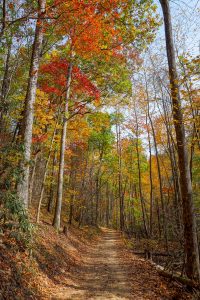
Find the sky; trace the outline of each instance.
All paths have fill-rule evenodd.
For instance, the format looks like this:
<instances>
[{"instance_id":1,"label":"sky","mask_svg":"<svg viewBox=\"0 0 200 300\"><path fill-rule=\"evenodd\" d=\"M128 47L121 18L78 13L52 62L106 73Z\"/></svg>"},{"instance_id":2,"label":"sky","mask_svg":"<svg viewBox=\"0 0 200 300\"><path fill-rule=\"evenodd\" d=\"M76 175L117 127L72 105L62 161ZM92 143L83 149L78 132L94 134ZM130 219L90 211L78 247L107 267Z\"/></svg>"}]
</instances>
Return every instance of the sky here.
<instances>
[{"instance_id":1,"label":"sky","mask_svg":"<svg viewBox=\"0 0 200 300\"><path fill-rule=\"evenodd\" d=\"M200 55L200 0L171 0L170 3L171 13L174 32L174 36L175 42L180 50L189 51L191 55ZM162 25L159 32L157 39L161 40L162 38L164 41L164 29ZM158 7L158 12L162 17L162 11L160 5L159 0L154 0Z\"/></svg>"}]
</instances>

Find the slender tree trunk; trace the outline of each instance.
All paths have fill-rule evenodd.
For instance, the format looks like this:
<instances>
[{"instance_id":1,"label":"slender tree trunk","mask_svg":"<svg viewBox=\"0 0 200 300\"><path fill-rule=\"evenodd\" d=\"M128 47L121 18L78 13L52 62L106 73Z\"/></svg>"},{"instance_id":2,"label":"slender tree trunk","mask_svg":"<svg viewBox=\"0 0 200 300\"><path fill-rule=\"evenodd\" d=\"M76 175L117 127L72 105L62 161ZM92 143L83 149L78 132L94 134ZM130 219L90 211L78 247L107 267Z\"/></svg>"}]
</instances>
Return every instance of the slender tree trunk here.
<instances>
[{"instance_id":1,"label":"slender tree trunk","mask_svg":"<svg viewBox=\"0 0 200 300\"><path fill-rule=\"evenodd\" d=\"M110 215L110 193L109 188L109 184L107 181L106 188L106 226L109 227Z\"/></svg>"},{"instance_id":2,"label":"slender tree trunk","mask_svg":"<svg viewBox=\"0 0 200 300\"><path fill-rule=\"evenodd\" d=\"M42 17L44 16L45 12L46 0L38 0L38 19L36 24L35 35L33 46L31 62L29 73L29 77L27 91L25 101L25 105L19 134L20 134L24 147L23 160L21 163L22 171L22 179L18 187L18 195L22 200L26 209L28 206L28 202L29 180L29 168L30 168L29 164L31 156L32 135L33 119L33 113L36 93L40 56L42 46L43 36L44 35L43 30L43 25L44 21Z\"/></svg>"},{"instance_id":3,"label":"slender tree trunk","mask_svg":"<svg viewBox=\"0 0 200 300\"><path fill-rule=\"evenodd\" d=\"M150 238L152 235L153 219L153 185L152 168L152 156L151 143L151 139L150 135L149 128L147 129L148 137L149 154L149 171L150 187L150 213L149 228L149 232ZM146 113L146 124L148 127L147 117L148 113L147 115ZM148 105L148 112L149 114L149 102Z\"/></svg>"},{"instance_id":4,"label":"slender tree trunk","mask_svg":"<svg viewBox=\"0 0 200 300\"><path fill-rule=\"evenodd\" d=\"M53 207L54 193L54 182L55 172L55 168L57 160L57 153L55 149L53 156L53 161L52 165L51 176L50 189L48 201L47 210L49 212L51 212Z\"/></svg>"},{"instance_id":5,"label":"slender tree trunk","mask_svg":"<svg viewBox=\"0 0 200 300\"><path fill-rule=\"evenodd\" d=\"M5 69L2 84L1 91L1 95L0 100L1 98L0 111L0 131L2 132L6 129L4 123L5 123L3 118L7 112L8 110L7 96L8 94L10 82L9 66L10 66L11 51L12 43L9 43L8 45L7 56L6 55Z\"/></svg>"},{"instance_id":6,"label":"slender tree trunk","mask_svg":"<svg viewBox=\"0 0 200 300\"><path fill-rule=\"evenodd\" d=\"M139 195L141 204L142 212L143 221L144 231L147 238L149 236L148 231L148 227L146 217L146 210L143 195L142 189L141 172L140 160L139 143L139 135L138 131L139 131L138 123L138 119L137 114L136 107L134 107L135 114L136 128L136 145L137 163L138 171L139 191Z\"/></svg>"},{"instance_id":7,"label":"slender tree trunk","mask_svg":"<svg viewBox=\"0 0 200 300\"><path fill-rule=\"evenodd\" d=\"M156 137L154 128L153 123L150 112L149 104L150 98L149 100L149 95L148 91L146 73L145 76L146 92L148 105L147 108L148 116L151 126L153 138L155 151L157 165L157 169L158 173L159 183L160 197L162 210L163 220L163 228L165 243L166 249L168 253L168 241L167 228L166 215L165 206L162 187L162 178L161 174L159 157L157 145Z\"/></svg>"},{"instance_id":8,"label":"slender tree trunk","mask_svg":"<svg viewBox=\"0 0 200 300\"><path fill-rule=\"evenodd\" d=\"M124 229L124 203L122 187L122 164L121 141L121 133L120 124L117 123L116 126L117 139L117 143L118 161L118 191L119 195L120 209L120 230L123 231Z\"/></svg>"},{"instance_id":9,"label":"slender tree trunk","mask_svg":"<svg viewBox=\"0 0 200 300\"><path fill-rule=\"evenodd\" d=\"M59 166L58 181L58 186L56 204L55 212L53 222L53 226L58 230L59 230L61 221L61 215L62 203L63 193L64 175L65 155L66 140L67 132L67 119L69 100L70 92L70 88L72 73L72 58L71 56L67 72L66 93L66 99L64 112L63 117L63 124L61 137L60 156Z\"/></svg>"},{"instance_id":10,"label":"slender tree trunk","mask_svg":"<svg viewBox=\"0 0 200 300\"><path fill-rule=\"evenodd\" d=\"M74 194L70 195L70 202L69 213L69 217L68 224L71 225L72 225L73 213L74 208L75 196L75 190L73 190L73 193Z\"/></svg>"},{"instance_id":11,"label":"slender tree trunk","mask_svg":"<svg viewBox=\"0 0 200 300\"><path fill-rule=\"evenodd\" d=\"M96 199L95 216L95 225L98 225L99 217L100 196L101 185L100 182L100 177L102 162L104 152L102 148L100 151L99 164L99 166L97 171L95 183L96 189Z\"/></svg>"},{"instance_id":12,"label":"slender tree trunk","mask_svg":"<svg viewBox=\"0 0 200 300\"><path fill-rule=\"evenodd\" d=\"M163 228L165 243L166 249L168 252L168 239L167 230L166 213L164 199L163 195L162 178L161 172L160 163L157 146L157 143L154 128L152 120L149 113L149 117L152 129L154 143L155 151L157 166L158 176L159 180L159 184L160 196L162 212L163 220Z\"/></svg>"},{"instance_id":13,"label":"slender tree trunk","mask_svg":"<svg viewBox=\"0 0 200 300\"><path fill-rule=\"evenodd\" d=\"M86 200L85 191L87 184L86 178L87 174L87 170L89 157L89 151L87 148L87 153L86 160L84 168L83 175L82 179L81 188L79 192L79 198L82 198L81 206L80 211L79 228L84 220L84 217L85 213L84 215L86 203Z\"/></svg>"},{"instance_id":14,"label":"slender tree trunk","mask_svg":"<svg viewBox=\"0 0 200 300\"><path fill-rule=\"evenodd\" d=\"M95 199L96 198L95 213L95 225L97 225L99 220L99 174L97 174L96 181L96 195Z\"/></svg>"},{"instance_id":15,"label":"slender tree trunk","mask_svg":"<svg viewBox=\"0 0 200 300\"><path fill-rule=\"evenodd\" d=\"M140 158L138 143L138 142L137 140L136 148L137 158L138 172L139 188L139 194L141 205L142 211L142 215L143 219L144 231L147 238L148 236L148 230L146 218L145 209L145 205L143 197L142 188L141 175Z\"/></svg>"},{"instance_id":16,"label":"slender tree trunk","mask_svg":"<svg viewBox=\"0 0 200 300\"><path fill-rule=\"evenodd\" d=\"M95 178L94 171L94 155L93 146L91 149L92 158L91 156L92 161L91 162L91 166L89 172L89 187L91 194L90 201L85 202L87 203L86 208L88 211L89 212L87 218L87 223L89 223L93 225L95 224L94 215L94 203L93 196L95 192L95 188L93 182L93 178Z\"/></svg>"},{"instance_id":17,"label":"slender tree trunk","mask_svg":"<svg viewBox=\"0 0 200 300\"><path fill-rule=\"evenodd\" d=\"M72 156L71 161L71 168L69 181L70 195L69 212L68 224L71 225L72 223L74 207L75 199L75 195L76 175L77 166L76 159L77 156Z\"/></svg>"},{"instance_id":18,"label":"slender tree trunk","mask_svg":"<svg viewBox=\"0 0 200 300\"><path fill-rule=\"evenodd\" d=\"M189 164L189 160L187 147L186 143L185 132L181 107L181 102L179 90L178 80L178 76L176 68L175 53L174 49L172 27L170 9L168 0L160 0L163 12L165 28L166 43L166 47L168 60L172 102L173 106L173 116L176 135L177 146L178 154L178 159L180 175L180 182L182 199L183 209L184 236L185 242L185 251L186 261L185 265L186 275L190 278L194 278L197 273L198 279L200 279L200 269L199 254L197 237L195 216L194 211L194 207L192 197L192 188Z\"/></svg>"},{"instance_id":19,"label":"slender tree trunk","mask_svg":"<svg viewBox=\"0 0 200 300\"><path fill-rule=\"evenodd\" d=\"M160 240L161 238L161 228L160 213L160 207L159 206L158 199L159 198L155 197L156 209L157 214L158 228L158 234Z\"/></svg>"},{"instance_id":20,"label":"slender tree trunk","mask_svg":"<svg viewBox=\"0 0 200 300\"><path fill-rule=\"evenodd\" d=\"M171 166L174 190L174 211L176 222L178 234L180 235L181 229L181 208L182 210L181 204L182 200L181 202L180 184L178 170L177 164L176 151L174 141L171 134L170 133L172 130L169 124L170 122L168 115L166 104L164 100L164 96L162 88L161 87L162 99L162 103L164 115L166 129L167 131L167 141Z\"/></svg>"},{"instance_id":21,"label":"slender tree trunk","mask_svg":"<svg viewBox=\"0 0 200 300\"><path fill-rule=\"evenodd\" d=\"M7 10L6 4L6 0L3 0L2 13L2 25L0 35L1 38L4 34L4 32L6 28L7 14L6 8Z\"/></svg>"},{"instance_id":22,"label":"slender tree trunk","mask_svg":"<svg viewBox=\"0 0 200 300\"><path fill-rule=\"evenodd\" d=\"M36 168L38 157L40 153L40 150L38 150L35 155L34 159L34 163L32 172L30 180L29 195L29 205L31 205L32 201L32 197L34 185L34 181Z\"/></svg>"},{"instance_id":23,"label":"slender tree trunk","mask_svg":"<svg viewBox=\"0 0 200 300\"><path fill-rule=\"evenodd\" d=\"M42 201L44 193L45 187L46 178L48 173L48 167L50 159L53 146L54 140L56 133L58 123L58 119L57 121L54 128L53 134L51 138L51 141L49 149L48 156L45 163L45 167L44 174L42 180L42 185L39 199L37 211L36 223L39 223L40 213Z\"/></svg>"},{"instance_id":24,"label":"slender tree trunk","mask_svg":"<svg viewBox=\"0 0 200 300\"><path fill-rule=\"evenodd\" d=\"M131 187L130 185L131 190L130 194L131 204L130 202L131 206L130 208L131 218L131 231L132 233L135 228L136 223L135 216L135 210L134 195L134 184L135 183L131 182Z\"/></svg>"}]
</instances>

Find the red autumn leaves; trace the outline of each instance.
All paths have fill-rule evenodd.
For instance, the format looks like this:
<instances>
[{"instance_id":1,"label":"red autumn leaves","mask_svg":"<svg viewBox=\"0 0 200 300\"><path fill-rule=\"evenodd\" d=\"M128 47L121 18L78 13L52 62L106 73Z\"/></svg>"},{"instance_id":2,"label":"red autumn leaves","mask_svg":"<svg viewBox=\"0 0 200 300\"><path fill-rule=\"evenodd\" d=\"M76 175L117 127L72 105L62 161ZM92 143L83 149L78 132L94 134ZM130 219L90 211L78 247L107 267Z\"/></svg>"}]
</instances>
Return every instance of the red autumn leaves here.
<instances>
[{"instance_id":1,"label":"red autumn leaves","mask_svg":"<svg viewBox=\"0 0 200 300\"><path fill-rule=\"evenodd\" d=\"M49 80L42 83L41 88L45 93L50 94L54 94L60 97L65 92L66 86L66 76L69 63L65 59L58 58L42 66L41 69L42 74L47 75L45 78ZM97 88L88 78L78 67L74 66L72 69L72 94L75 97L85 94L85 95L94 99L95 100L99 100L100 96L99 90Z\"/></svg>"}]
</instances>

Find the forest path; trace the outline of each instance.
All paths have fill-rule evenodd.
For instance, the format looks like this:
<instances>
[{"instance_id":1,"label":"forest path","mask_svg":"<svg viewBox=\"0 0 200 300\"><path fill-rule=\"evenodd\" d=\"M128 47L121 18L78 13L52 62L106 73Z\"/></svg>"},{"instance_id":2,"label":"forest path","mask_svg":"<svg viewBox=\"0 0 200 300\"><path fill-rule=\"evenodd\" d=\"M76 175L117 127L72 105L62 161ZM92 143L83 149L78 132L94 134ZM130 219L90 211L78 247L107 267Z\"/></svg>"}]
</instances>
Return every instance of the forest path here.
<instances>
[{"instance_id":1,"label":"forest path","mask_svg":"<svg viewBox=\"0 0 200 300\"><path fill-rule=\"evenodd\" d=\"M92 244L88 251L81 253L81 255L84 261L84 265L79 268L74 275L74 277L76 284L69 284L59 288L59 292L55 294L51 299L81 300L105 300L109 299L122 300L143 300L149 299L147 300L191 299L187 297L185 298L180 289L174 286L173 283L168 283L162 278L158 274L154 268L146 261L132 254L126 247L120 233L114 230L102 228L103 233L96 244Z\"/></svg>"},{"instance_id":2,"label":"forest path","mask_svg":"<svg viewBox=\"0 0 200 300\"><path fill-rule=\"evenodd\" d=\"M103 233L102 236L95 247L92 247L91 251L86 254L85 261L85 265L77 274L79 285L64 289L62 294L57 295L51 299L86 300L95 300L118 299L122 300L133 299L131 296L131 284L129 278L129 261L128 264L124 261L123 252L125 247L120 235L120 233L110 229L102 228Z\"/></svg>"},{"instance_id":3,"label":"forest path","mask_svg":"<svg viewBox=\"0 0 200 300\"><path fill-rule=\"evenodd\" d=\"M86 290L83 296L83 299L125 299L131 299L130 294L131 288L128 279L128 267L120 256L120 252L124 247L124 246L119 233L113 230L103 229L104 234L103 235L97 246L88 258L88 266L86 271L84 275L84 282L82 287Z\"/></svg>"}]
</instances>

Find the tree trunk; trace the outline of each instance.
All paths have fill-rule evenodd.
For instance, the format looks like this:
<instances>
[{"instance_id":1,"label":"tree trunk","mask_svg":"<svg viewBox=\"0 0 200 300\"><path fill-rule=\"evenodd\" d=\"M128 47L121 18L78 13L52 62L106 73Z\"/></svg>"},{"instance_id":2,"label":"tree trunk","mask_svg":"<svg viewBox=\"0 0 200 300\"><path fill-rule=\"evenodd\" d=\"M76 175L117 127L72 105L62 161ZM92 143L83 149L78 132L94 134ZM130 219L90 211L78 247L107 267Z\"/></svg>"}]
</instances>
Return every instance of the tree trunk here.
<instances>
[{"instance_id":1,"label":"tree trunk","mask_svg":"<svg viewBox=\"0 0 200 300\"><path fill-rule=\"evenodd\" d=\"M48 212L52 212L53 205L54 199L54 178L56 174L55 169L55 168L57 161L57 152L58 151L54 150L52 166L51 175L50 189L49 194L48 200L47 209Z\"/></svg>"},{"instance_id":2,"label":"tree trunk","mask_svg":"<svg viewBox=\"0 0 200 300\"><path fill-rule=\"evenodd\" d=\"M109 227L110 219L110 193L109 186L109 182L107 182L106 187L106 196L105 194L106 200L106 219L105 217L106 221L106 226Z\"/></svg>"},{"instance_id":3,"label":"tree trunk","mask_svg":"<svg viewBox=\"0 0 200 300\"><path fill-rule=\"evenodd\" d=\"M4 32L6 28L7 15L6 6L6 0L3 0L2 13L2 19L1 23L2 23L0 35L1 38L4 34Z\"/></svg>"},{"instance_id":4,"label":"tree trunk","mask_svg":"<svg viewBox=\"0 0 200 300\"><path fill-rule=\"evenodd\" d=\"M134 107L135 112L136 128L136 149L137 159L138 175L138 179L139 195L141 204L142 212L143 223L145 235L147 237L149 236L148 229L147 221L146 216L146 210L143 195L142 188L141 171L140 160L139 143L139 132L138 119L136 109L136 107Z\"/></svg>"},{"instance_id":5,"label":"tree trunk","mask_svg":"<svg viewBox=\"0 0 200 300\"><path fill-rule=\"evenodd\" d=\"M34 161L34 163L31 176L30 180L29 195L29 205L31 205L32 201L32 197L34 185L34 181L36 168L38 157L41 151L42 150L38 150L35 154Z\"/></svg>"},{"instance_id":6,"label":"tree trunk","mask_svg":"<svg viewBox=\"0 0 200 300\"><path fill-rule=\"evenodd\" d=\"M50 145L49 148L48 156L45 163L45 167L44 174L42 180L42 185L41 189L40 196L38 204L37 211L36 223L39 223L40 213L42 201L44 192L46 179L48 172L48 167L50 159L53 146L54 140L56 134L57 128L59 121L60 109L59 109L56 123L54 129L51 139Z\"/></svg>"},{"instance_id":7,"label":"tree trunk","mask_svg":"<svg viewBox=\"0 0 200 300\"><path fill-rule=\"evenodd\" d=\"M150 135L149 128L147 130L148 137L149 155L149 170L150 188L150 210L149 227L149 234L150 238L152 236L153 218L153 186L152 168L152 154L151 143L151 139ZM148 117L149 111L149 102L148 105L148 113L146 115L146 125L148 126L147 115Z\"/></svg>"},{"instance_id":8,"label":"tree trunk","mask_svg":"<svg viewBox=\"0 0 200 300\"><path fill-rule=\"evenodd\" d=\"M84 222L85 209L86 205L86 198L87 196L85 195L87 184L88 184L87 179L87 171L89 156L88 150L87 148L87 153L86 160L83 173L81 187L79 193L79 198L82 198L80 210L79 227L83 224L81 223Z\"/></svg>"},{"instance_id":9,"label":"tree trunk","mask_svg":"<svg viewBox=\"0 0 200 300\"><path fill-rule=\"evenodd\" d=\"M68 108L69 102L70 88L72 73L72 61L70 58L70 60L67 72L66 91L66 99L64 112L63 117L63 123L61 139L60 154L59 166L58 181L58 186L56 204L55 212L54 216L53 225L58 231L60 227L61 217L62 202L63 192L64 174L65 154L66 139L67 131L67 120Z\"/></svg>"},{"instance_id":10,"label":"tree trunk","mask_svg":"<svg viewBox=\"0 0 200 300\"><path fill-rule=\"evenodd\" d=\"M76 195L76 181L77 163L76 161L77 157L75 153L75 156L72 156L71 161L71 168L69 182L70 195L69 212L68 224L71 225L72 225L73 216L74 210L74 206Z\"/></svg>"},{"instance_id":11,"label":"tree trunk","mask_svg":"<svg viewBox=\"0 0 200 300\"><path fill-rule=\"evenodd\" d=\"M97 171L95 183L96 189L95 195L96 200L95 211L95 225L98 225L99 218L100 200L100 193L101 189L100 178L101 172L102 162L104 151L102 148L100 151L99 162L99 166Z\"/></svg>"},{"instance_id":12,"label":"tree trunk","mask_svg":"<svg viewBox=\"0 0 200 300\"><path fill-rule=\"evenodd\" d=\"M193 279L197 273L198 279L200 279L200 267L198 245L196 229L196 225L194 211L194 207L192 197L192 191L191 178L190 174L188 152L186 144L185 131L182 112L181 107L181 102L178 81L178 76L176 68L175 54L173 40L171 18L170 12L169 1L167 0L160 0L163 12L165 28L166 44L167 55L168 59L169 73L171 89L171 95L173 107L173 117L176 135L177 146L178 154L178 159L180 175L180 182L182 199L183 211L184 234L185 244L185 249L186 263L185 265L186 275L191 279Z\"/></svg>"},{"instance_id":13,"label":"tree trunk","mask_svg":"<svg viewBox=\"0 0 200 300\"><path fill-rule=\"evenodd\" d=\"M182 213L181 200L180 185L178 169L177 165L176 150L176 146L174 143L174 139L173 139L171 134L170 133L172 130L170 124L169 126L170 120L168 117L168 114L166 104L164 100L164 96L162 88L161 89L162 99L162 103L164 115L165 123L167 134L167 141L169 153L169 156L171 165L173 182L174 192L174 213L176 222L177 230L179 237L182 231L181 224L181 217ZM182 234L181 234L181 238L182 236Z\"/></svg>"},{"instance_id":14,"label":"tree trunk","mask_svg":"<svg viewBox=\"0 0 200 300\"><path fill-rule=\"evenodd\" d=\"M50 147L49 151L48 156L45 163L44 174L42 180L42 184L39 200L38 204L37 211L36 223L39 223L40 215L41 206L44 193L45 187L46 178L48 173L48 167L51 155L52 147L54 139L55 132L55 130L52 138Z\"/></svg>"},{"instance_id":15,"label":"tree trunk","mask_svg":"<svg viewBox=\"0 0 200 300\"><path fill-rule=\"evenodd\" d=\"M99 175L98 173L95 182L96 180L96 193L95 191L96 196L95 199L96 197L95 212L95 225L98 225L99 217L99 191L100 193L99 188Z\"/></svg>"},{"instance_id":16,"label":"tree trunk","mask_svg":"<svg viewBox=\"0 0 200 300\"><path fill-rule=\"evenodd\" d=\"M161 205L162 209L163 221L163 228L165 243L166 249L168 253L168 241L167 228L166 215L164 199L163 194L162 180L160 164L159 156L158 151L157 145L156 136L154 128L153 123L150 112L149 101L150 101L149 96L146 74L145 73L145 78L146 92L147 100L148 104L147 109L148 116L150 123L152 131L153 138L155 151L157 166L158 175L159 181L159 186Z\"/></svg>"},{"instance_id":17,"label":"tree trunk","mask_svg":"<svg viewBox=\"0 0 200 300\"><path fill-rule=\"evenodd\" d=\"M123 231L124 229L124 203L122 187L122 162L121 139L121 130L120 125L117 120L116 128L117 138L117 145L118 163L118 191L119 195L120 209L120 230Z\"/></svg>"},{"instance_id":18,"label":"tree trunk","mask_svg":"<svg viewBox=\"0 0 200 300\"><path fill-rule=\"evenodd\" d=\"M43 17L45 13L46 0L38 0L38 19L36 25L35 36L34 40L32 53L31 64L29 72L29 77L27 91L25 101L25 105L19 134L20 134L24 147L23 160L21 163L22 173L22 179L18 187L18 194L22 201L26 209L28 206L28 202L29 180L29 168L30 168L29 164L31 156L32 135L33 119L34 103L35 103L38 75L40 56L42 46L43 36L43 25L44 21Z\"/></svg>"},{"instance_id":19,"label":"tree trunk","mask_svg":"<svg viewBox=\"0 0 200 300\"><path fill-rule=\"evenodd\" d=\"M5 65L5 69L3 79L1 90L1 95L0 100L1 98L0 111L0 131L3 133L5 130L5 122L3 118L7 112L8 108L7 97L9 89L10 81L10 76L9 72L11 53L12 44L13 43L9 42L8 47L6 59Z\"/></svg>"}]
</instances>

